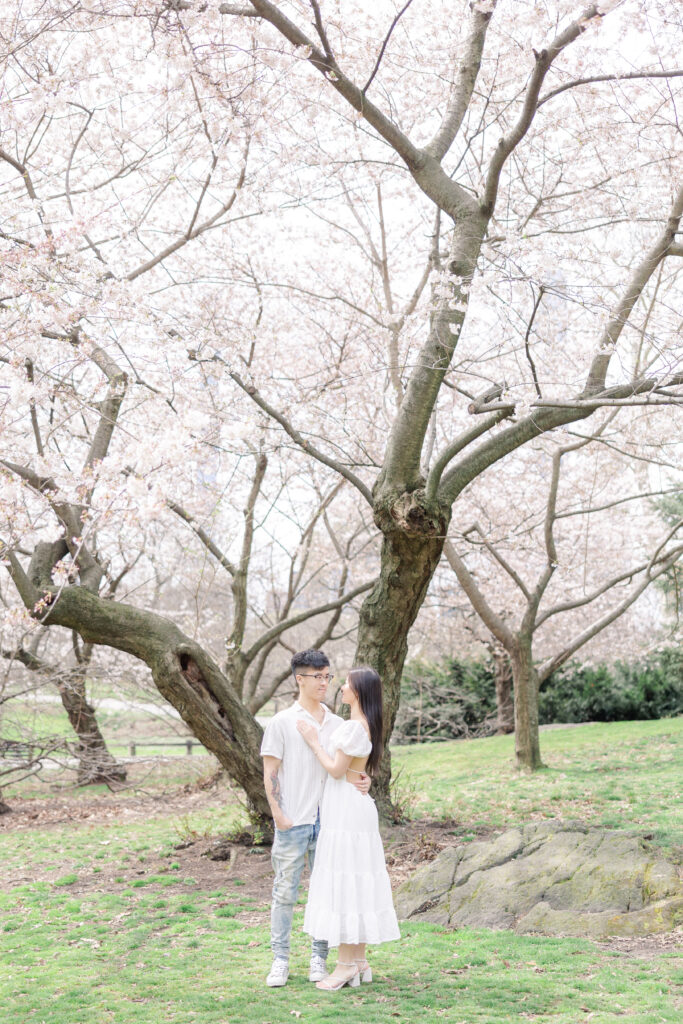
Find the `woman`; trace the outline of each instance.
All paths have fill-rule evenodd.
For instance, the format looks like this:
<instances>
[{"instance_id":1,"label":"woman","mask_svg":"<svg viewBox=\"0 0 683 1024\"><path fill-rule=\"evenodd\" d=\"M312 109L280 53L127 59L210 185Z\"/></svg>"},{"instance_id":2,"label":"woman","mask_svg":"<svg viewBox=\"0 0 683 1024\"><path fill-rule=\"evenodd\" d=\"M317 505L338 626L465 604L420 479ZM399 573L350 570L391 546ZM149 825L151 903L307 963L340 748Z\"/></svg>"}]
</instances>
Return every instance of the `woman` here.
<instances>
[{"instance_id":1,"label":"woman","mask_svg":"<svg viewBox=\"0 0 683 1024\"><path fill-rule=\"evenodd\" d=\"M381 682L377 673L367 666L351 670L341 691L342 701L350 706L350 720L337 728L330 738L331 756L321 746L316 728L310 723L300 720L296 726L328 774L321 803L321 822L304 921L304 931L339 948L337 965L332 975L317 983L317 988L332 991L373 979L365 954L366 943L376 944L400 938L374 801L349 784L353 776L366 772L371 775L378 767L382 752L382 705Z\"/></svg>"}]
</instances>

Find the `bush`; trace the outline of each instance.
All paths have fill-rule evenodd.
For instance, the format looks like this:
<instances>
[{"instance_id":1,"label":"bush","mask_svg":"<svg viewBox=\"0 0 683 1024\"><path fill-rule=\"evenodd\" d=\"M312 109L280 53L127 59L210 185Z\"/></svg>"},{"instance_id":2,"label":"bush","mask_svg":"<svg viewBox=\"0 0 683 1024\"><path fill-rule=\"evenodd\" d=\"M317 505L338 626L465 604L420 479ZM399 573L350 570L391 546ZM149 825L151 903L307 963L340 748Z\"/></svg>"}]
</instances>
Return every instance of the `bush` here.
<instances>
[{"instance_id":1,"label":"bush","mask_svg":"<svg viewBox=\"0 0 683 1024\"><path fill-rule=\"evenodd\" d=\"M444 740L488 733L494 726L496 707L493 667L490 662L461 661L454 658L446 658L437 663L416 660L405 665L401 686L401 701L393 733L393 741L400 744L428 740Z\"/></svg>"},{"instance_id":2,"label":"bush","mask_svg":"<svg viewBox=\"0 0 683 1024\"><path fill-rule=\"evenodd\" d=\"M683 652L675 648L669 648L632 664L618 662L610 668L604 665L589 667L572 662L555 672L543 686L539 695L539 720L541 724L562 722L611 721L657 719L683 713Z\"/></svg>"},{"instance_id":3,"label":"bush","mask_svg":"<svg viewBox=\"0 0 683 1024\"><path fill-rule=\"evenodd\" d=\"M683 650L668 648L631 664L619 662L613 665L583 666L576 662L570 662L554 673L542 687L539 696L539 720L541 724L620 721L664 718L683 714ZM487 735L495 730L496 706L493 662L489 660L480 662L445 658L438 662L416 660L405 665L401 686L401 700L392 740L399 744Z\"/></svg>"}]
</instances>

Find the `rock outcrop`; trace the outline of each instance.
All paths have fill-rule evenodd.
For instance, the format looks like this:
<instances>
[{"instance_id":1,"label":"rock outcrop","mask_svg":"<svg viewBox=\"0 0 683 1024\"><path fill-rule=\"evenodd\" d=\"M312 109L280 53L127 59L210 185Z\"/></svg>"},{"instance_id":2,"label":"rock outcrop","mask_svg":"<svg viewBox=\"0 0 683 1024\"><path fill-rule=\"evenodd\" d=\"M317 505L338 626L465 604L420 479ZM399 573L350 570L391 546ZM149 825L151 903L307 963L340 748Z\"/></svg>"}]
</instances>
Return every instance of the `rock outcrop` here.
<instances>
[{"instance_id":1,"label":"rock outcrop","mask_svg":"<svg viewBox=\"0 0 683 1024\"><path fill-rule=\"evenodd\" d=\"M643 838L622 832L609 832L574 823L547 821L508 831L494 839L444 849L434 861L418 870L396 893L396 907L400 919L429 921L451 927L475 927L599 938L611 935L644 935L670 931L683 922L683 887L679 866Z\"/></svg>"}]
</instances>

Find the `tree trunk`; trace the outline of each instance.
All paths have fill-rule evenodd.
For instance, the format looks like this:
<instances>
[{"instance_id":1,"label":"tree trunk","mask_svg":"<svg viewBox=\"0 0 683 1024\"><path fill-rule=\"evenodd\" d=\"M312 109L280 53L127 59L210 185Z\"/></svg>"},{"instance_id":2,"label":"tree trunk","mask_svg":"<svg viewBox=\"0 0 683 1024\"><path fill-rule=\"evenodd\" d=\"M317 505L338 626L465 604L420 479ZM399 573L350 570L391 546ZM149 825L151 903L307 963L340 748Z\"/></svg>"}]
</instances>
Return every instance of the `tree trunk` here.
<instances>
[{"instance_id":1,"label":"tree trunk","mask_svg":"<svg viewBox=\"0 0 683 1024\"><path fill-rule=\"evenodd\" d=\"M506 651L502 649L496 649L493 653L497 714L496 731L498 735L513 733L515 727L513 695L513 677L510 659Z\"/></svg>"},{"instance_id":2,"label":"tree trunk","mask_svg":"<svg viewBox=\"0 0 683 1024\"><path fill-rule=\"evenodd\" d=\"M262 765L259 753L262 730L249 711L245 708L229 681L208 653L198 644L188 638L170 621L159 615L115 601L102 599L83 588L73 586L62 590L43 618L44 625L61 625L77 631L85 642L106 645L133 655L148 665L157 689L178 711L193 733L216 757L229 774L245 791L249 813L254 824L266 834L272 831L271 813L265 794ZM27 597L37 600L24 583Z\"/></svg>"},{"instance_id":3,"label":"tree trunk","mask_svg":"<svg viewBox=\"0 0 683 1024\"><path fill-rule=\"evenodd\" d=\"M538 720L538 691L539 687L538 676L533 663L530 638L517 638L517 643L511 657L514 691L515 749L517 767L530 773L544 767L541 757L540 750Z\"/></svg>"},{"instance_id":4,"label":"tree trunk","mask_svg":"<svg viewBox=\"0 0 683 1024\"><path fill-rule=\"evenodd\" d=\"M380 503L375 509L375 521L383 533L380 573L377 582L361 607L355 665L370 664L379 674L383 681L385 750L377 777L373 782L373 795L383 816L396 821L400 809L392 805L389 793L391 774L391 757L388 746L399 704L401 676L407 651L408 634L423 602L430 582L439 563L448 525L450 511L425 500L423 491L416 491L402 495L392 502Z\"/></svg>"},{"instance_id":5,"label":"tree trunk","mask_svg":"<svg viewBox=\"0 0 683 1024\"><path fill-rule=\"evenodd\" d=\"M78 785L102 783L117 785L125 782L127 775L125 767L117 762L108 750L97 721L94 709L87 701L85 683L85 666L79 666L58 682L60 697L72 727L78 738L77 755L79 759L78 774Z\"/></svg>"},{"instance_id":6,"label":"tree trunk","mask_svg":"<svg viewBox=\"0 0 683 1024\"><path fill-rule=\"evenodd\" d=\"M11 812L11 807L5 803L0 799L0 815L6 814Z\"/></svg>"}]
</instances>

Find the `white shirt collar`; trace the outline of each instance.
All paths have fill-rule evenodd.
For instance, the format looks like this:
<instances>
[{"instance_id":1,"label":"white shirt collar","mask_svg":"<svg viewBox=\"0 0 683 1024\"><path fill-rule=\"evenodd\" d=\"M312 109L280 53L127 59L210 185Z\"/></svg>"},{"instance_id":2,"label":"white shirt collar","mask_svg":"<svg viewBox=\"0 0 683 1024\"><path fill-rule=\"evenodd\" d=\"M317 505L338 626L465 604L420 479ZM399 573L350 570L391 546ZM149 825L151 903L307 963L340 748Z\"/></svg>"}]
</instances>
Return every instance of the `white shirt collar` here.
<instances>
[{"instance_id":1,"label":"white shirt collar","mask_svg":"<svg viewBox=\"0 0 683 1024\"><path fill-rule=\"evenodd\" d=\"M316 721L313 715L309 712L300 704L298 700L294 701L293 708L297 714L303 713L307 715L315 721ZM326 722L333 714L325 703L320 702L320 707L323 708L324 714L322 723L315 723L323 726Z\"/></svg>"}]
</instances>

